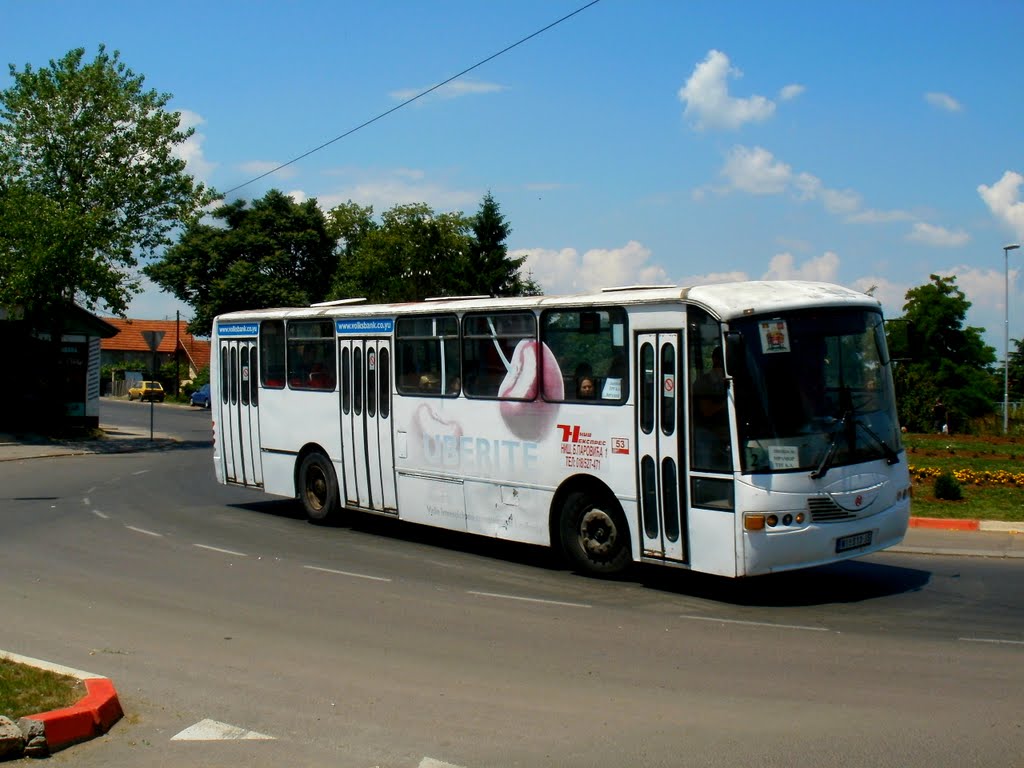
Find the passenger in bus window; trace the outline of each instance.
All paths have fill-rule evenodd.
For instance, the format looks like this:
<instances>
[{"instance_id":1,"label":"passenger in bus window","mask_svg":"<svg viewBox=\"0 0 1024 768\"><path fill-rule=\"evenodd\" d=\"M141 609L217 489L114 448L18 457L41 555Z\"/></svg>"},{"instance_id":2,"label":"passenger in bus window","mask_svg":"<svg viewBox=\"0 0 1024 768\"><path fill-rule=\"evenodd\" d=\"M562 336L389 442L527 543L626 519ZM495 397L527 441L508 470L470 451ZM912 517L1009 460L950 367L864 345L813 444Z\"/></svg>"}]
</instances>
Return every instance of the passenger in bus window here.
<instances>
[{"instance_id":1,"label":"passenger in bus window","mask_svg":"<svg viewBox=\"0 0 1024 768\"><path fill-rule=\"evenodd\" d=\"M461 378L458 376L453 376L449 381L447 389L447 394L454 395L458 395L461 390Z\"/></svg>"},{"instance_id":2,"label":"passenger in bus window","mask_svg":"<svg viewBox=\"0 0 1024 768\"><path fill-rule=\"evenodd\" d=\"M577 384L577 399L594 399L596 392L596 388L594 380L592 376L585 375L580 378Z\"/></svg>"}]
</instances>

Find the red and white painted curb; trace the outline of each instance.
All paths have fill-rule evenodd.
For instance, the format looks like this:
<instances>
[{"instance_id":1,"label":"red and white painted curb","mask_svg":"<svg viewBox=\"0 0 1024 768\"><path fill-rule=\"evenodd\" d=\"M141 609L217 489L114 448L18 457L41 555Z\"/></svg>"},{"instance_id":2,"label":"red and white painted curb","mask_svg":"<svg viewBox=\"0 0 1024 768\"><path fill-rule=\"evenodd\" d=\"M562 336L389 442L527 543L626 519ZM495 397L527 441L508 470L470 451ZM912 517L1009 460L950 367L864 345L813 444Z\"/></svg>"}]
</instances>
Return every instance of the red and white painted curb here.
<instances>
[{"instance_id":1,"label":"red and white painted curb","mask_svg":"<svg viewBox=\"0 0 1024 768\"><path fill-rule=\"evenodd\" d=\"M911 517L909 523L909 527L936 530L963 531L983 531L1009 533L1024 533L1024 522L1009 522L982 520Z\"/></svg>"},{"instance_id":2,"label":"red and white painted curb","mask_svg":"<svg viewBox=\"0 0 1024 768\"><path fill-rule=\"evenodd\" d=\"M86 688L86 695L69 707L38 714L27 715L24 719L37 721L43 724L48 748L53 753L71 745L105 734L124 715L113 683L107 678L60 665L0 650L0 657L19 663L81 680Z\"/></svg>"}]
</instances>

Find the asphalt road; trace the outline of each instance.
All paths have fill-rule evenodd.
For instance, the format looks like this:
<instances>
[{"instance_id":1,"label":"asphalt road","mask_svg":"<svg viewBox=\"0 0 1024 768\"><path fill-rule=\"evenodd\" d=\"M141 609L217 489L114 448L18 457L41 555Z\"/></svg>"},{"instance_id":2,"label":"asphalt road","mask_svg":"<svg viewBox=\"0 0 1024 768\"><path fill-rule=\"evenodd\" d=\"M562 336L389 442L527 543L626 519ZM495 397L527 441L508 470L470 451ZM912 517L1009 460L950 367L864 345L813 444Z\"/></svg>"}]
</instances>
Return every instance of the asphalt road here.
<instances>
[{"instance_id":1,"label":"asphalt road","mask_svg":"<svg viewBox=\"0 0 1024 768\"><path fill-rule=\"evenodd\" d=\"M888 553L811 571L737 582L666 570L640 569L621 581L588 580L565 569L544 551L433 531L370 517L337 528L308 525L296 503L216 485L210 460L208 412L157 404L155 429L181 438L180 449L134 454L81 456L0 463L0 611L5 617L0 648L110 676L128 716L105 737L58 754L50 762L78 766L332 766L418 768L505 766L1020 766L1024 747L1024 561L934 557ZM254 738L207 741L173 738L205 719L231 725ZM150 405L105 402L104 406L147 413Z\"/></svg>"}]
</instances>

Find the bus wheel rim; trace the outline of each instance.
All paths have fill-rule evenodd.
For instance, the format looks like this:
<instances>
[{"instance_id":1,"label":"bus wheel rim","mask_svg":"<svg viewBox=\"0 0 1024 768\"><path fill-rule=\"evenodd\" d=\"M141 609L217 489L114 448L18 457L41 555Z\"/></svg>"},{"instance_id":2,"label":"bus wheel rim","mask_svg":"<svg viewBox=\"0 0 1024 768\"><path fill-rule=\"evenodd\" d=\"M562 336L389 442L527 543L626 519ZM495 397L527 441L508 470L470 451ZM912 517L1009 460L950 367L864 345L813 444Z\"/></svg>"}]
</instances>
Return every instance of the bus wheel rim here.
<instances>
[{"instance_id":1,"label":"bus wheel rim","mask_svg":"<svg viewBox=\"0 0 1024 768\"><path fill-rule=\"evenodd\" d=\"M326 478L322 470L318 466L310 469L309 473L307 477L306 490L307 499L315 509L322 509L326 503L327 491L327 485Z\"/></svg>"},{"instance_id":2,"label":"bus wheel rim","mask_svg":"<svg viewBox=\"0 0 1024 768\"><path fill-rule=\"evenodd\" d=\"M583 515L580 525L580 540L584 550L588 556L596 558L606 558L613 552L618 535L614 519L604 510L594 507Z\"/></svg>"}]
</instances>

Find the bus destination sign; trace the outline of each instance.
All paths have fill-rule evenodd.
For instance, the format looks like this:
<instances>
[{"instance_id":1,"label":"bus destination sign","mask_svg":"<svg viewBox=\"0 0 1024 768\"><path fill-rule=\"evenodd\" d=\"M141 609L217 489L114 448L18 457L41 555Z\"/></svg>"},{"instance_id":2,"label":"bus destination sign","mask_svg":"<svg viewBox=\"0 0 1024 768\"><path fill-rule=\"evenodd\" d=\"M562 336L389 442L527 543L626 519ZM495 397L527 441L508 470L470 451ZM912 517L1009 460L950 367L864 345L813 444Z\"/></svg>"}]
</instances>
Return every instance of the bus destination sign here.
<instances>
[{"instance_id":1,"label":"bus destination sign","mask_svg":"<svg viewBox=\"0 0 1024 768\"><path fill-rule=\"evenodd\" d=\"M362 334L389 334L393 332L395 321L391 318L348 318L335 320L337 335Z\"/></svg>"},{"instance_id":2,"label":"bus destination sign","mask_svg":"<svg viewBox=\"0 0 1024 768\"><path fill-rule=\"evenodd\" d=\"M218 324L218 335L221 337L252 337L257 336L259 327L257 323L248 323L243 322L239 323Z\"/></svg>"}]
</instances>

